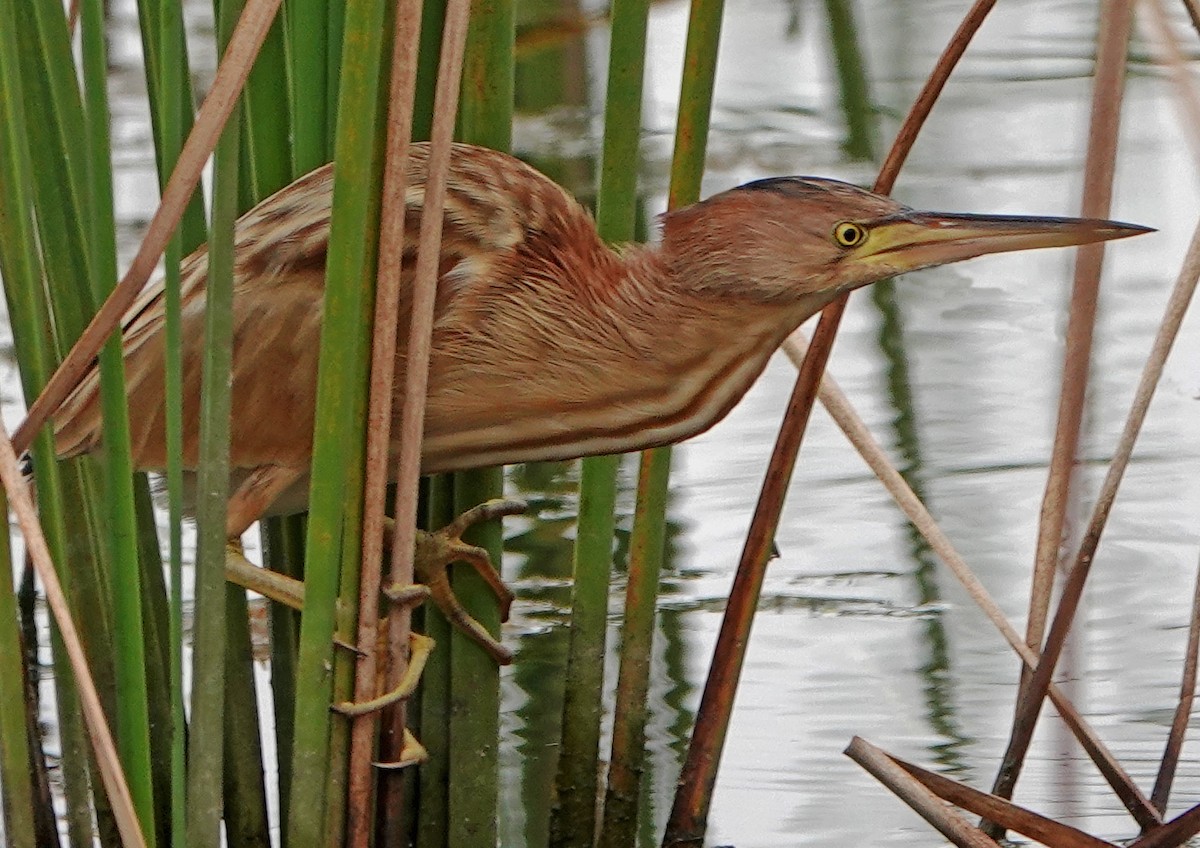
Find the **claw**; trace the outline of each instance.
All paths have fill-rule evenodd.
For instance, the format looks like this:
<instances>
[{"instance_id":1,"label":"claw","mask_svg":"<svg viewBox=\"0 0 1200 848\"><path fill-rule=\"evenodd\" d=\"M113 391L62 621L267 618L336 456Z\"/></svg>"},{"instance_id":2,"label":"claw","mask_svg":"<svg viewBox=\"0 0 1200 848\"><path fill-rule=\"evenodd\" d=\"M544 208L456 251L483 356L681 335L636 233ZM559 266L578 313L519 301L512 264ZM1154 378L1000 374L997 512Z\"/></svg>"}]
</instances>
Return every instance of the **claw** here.
<instances>
[{"instance_id":1,"label":"claw","mask_svg":"<svg viewBox=\"0 0 1200 848\"><path fill-rule=\"evenodd\" d=\"M410 654L408 666L404 675L393 690L368 701L358 703L347 701L331 705L331 710L348 717L358 717L378 710L411 696L415 691L429 656L435 645L434 640L419 633L410 633Z\"/></svg>"},{"instance_id":2,"label":"claw","mask_svg":"<svg viewBox=\"0 0 1200 848\"><path fill-rule=\"evenodd\" d=\"M373 762L374 766L382 770L394 770L426 762L429 756L426 748L416 738L409 729L405 727L403 738L402 748L398 759L394 762Z\"/></svg>"},{"instance_id":3,"label":"claw","mask_svg":"<svg viewBox=\"0 0 1200 848\"><path fill-rule=\"evenodd\" d=\"M461 536L467 529L477 523L505 516L524 513L526 505L512 500L491 500L466 511L441 530L434 533L418 532L414 565L420 579L429 588L430 596L450 622L476 642L500 665L510 664L514 654L496 640L459 602L450 585L447 569L451 563L461 561L470 564L486 582L500 603L501 620L507 621L513 596L499 577L485 549L462 542ZM412 587L385 588L385 594L394 599Z\"/></svg>"}]
</instances>

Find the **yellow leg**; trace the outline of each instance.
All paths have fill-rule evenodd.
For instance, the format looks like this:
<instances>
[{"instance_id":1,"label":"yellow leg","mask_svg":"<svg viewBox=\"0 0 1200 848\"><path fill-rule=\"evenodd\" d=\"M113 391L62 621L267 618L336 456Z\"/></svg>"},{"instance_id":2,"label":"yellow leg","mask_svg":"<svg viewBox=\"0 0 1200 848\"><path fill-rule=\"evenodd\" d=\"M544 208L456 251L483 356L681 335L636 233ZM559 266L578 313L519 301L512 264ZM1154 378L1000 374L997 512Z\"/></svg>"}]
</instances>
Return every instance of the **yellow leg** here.
<instances>
[{"instance_id":1,"label":"yellow leg","mask_svg":"<svg viewBox=\"0 0 1200 848\"><path fill-rule=\"evenodd\" d=\"M240 542L230 539L226 549L225 574L228 581L253 591L296 610L302 610L304 601L304 582L297 579L272 570L254 565L245 558Z\"/></svg>"},{"instance_id":2,"label":"yellow leg","mask_svg":"<svg viewBox=\"0 0 1200 848\"><path fill-rule=\"evenodd\" d=\"M462 542L461 535L474 524L525 511L525 504L510 500L493 500L477 506L465 512L447 526L436 532L417 532L414 560L415 574L424 586L391 586L382 590L393 602L412 603L422 601L426 591L450 622L475 641L501 665L512 662L512 653L501 645L460 603L449 584L448 566L460 561L471 565L488 584L500 603L501 619L507 620L513 596L500 579L485 549ZM228 580L300 611L304 602L304 585L302 581L250 563L244 556L239 543L231 539L227 549L225 572Z\"/></svg>"}]
</instances>

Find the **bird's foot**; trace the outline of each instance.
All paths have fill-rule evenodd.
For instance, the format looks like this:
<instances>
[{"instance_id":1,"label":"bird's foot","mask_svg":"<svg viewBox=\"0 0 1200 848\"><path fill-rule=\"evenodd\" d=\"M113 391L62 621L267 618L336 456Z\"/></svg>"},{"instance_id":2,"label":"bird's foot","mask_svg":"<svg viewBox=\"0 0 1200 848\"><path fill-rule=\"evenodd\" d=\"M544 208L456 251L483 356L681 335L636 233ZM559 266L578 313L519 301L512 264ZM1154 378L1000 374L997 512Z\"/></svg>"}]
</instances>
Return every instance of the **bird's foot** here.
<instances>
[{"instance_id":1,"label":"bird's foot","mask_svg":"<svg viewBox=\"0 0 1200 848\"><path fill-rule=\"evenodd\" d=\"M502 622L507 620L513 595L500 579L485 549L463 542L461 536L470 527L481 522L525 512L526 506L518 501L497 499L483 503L465 512L438 532L417 532L414 556L414 570L419 580L428 588L430 597L450 622L483 648L498 664L505 665L512 661L512 652L499 643L481 624L466 611L455 595L449 581L448 568L451 563L461 561L470 564L489 586L499 602ZM417 588L408 584L385 588L384 593L394 600L408 596Z\"/></svg>"}]
</instances>

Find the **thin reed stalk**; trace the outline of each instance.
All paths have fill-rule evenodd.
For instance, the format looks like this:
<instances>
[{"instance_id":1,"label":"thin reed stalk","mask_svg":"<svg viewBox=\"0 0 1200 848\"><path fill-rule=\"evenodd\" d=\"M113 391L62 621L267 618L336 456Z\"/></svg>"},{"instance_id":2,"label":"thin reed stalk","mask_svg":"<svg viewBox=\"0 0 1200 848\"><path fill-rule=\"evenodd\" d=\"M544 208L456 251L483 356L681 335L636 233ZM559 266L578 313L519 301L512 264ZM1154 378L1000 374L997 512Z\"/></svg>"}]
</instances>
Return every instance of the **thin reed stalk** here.
<instances>
[{"instance_id":1,"label":"thin reed stalk","mask_svg":"<svg viewBox=\"0 0 1200 848\"><path fill-rule=\"evenodd\" d=\"M340 701L350 696L351 667L344 657L333 657L334 632L351 641L357 616L359 545L361 537L362 477L370 324L374 303L374 288L362 283L375 277L380 200L377 187L382 165L382 102L379 70L385 60L386 8L379 0L353 0L347 11L336 141L336 161L318 377L305 575L305 608L302 616L297 670L291 793L287 831L291 844L307 845L342 839L345 771L350 729L343 720L331 721L328 706L334 699L335 677Z\"/></svg>"},{"instance_id":2,"label":"thin reed stalk","mask_svg":"<svg viewBox=\"0 0 1200 848\"><path fill-rule=\"evenodd\" d=\"M274 21L261 50L270 51L271 41L282 31L283 58L272 52L260 59L247 82L246 121L255 128L249 135L256 138L265 120L273 124L286 121L287 127L281 137L276 127L266 134L284 147L264 146L250 156L274 155L275 161L264 166L254 163L250 173L256 201L329 160L330 123L327 119L324 86L326 62L322 59L317 77L296 77L309 71L312 58L328 48L323 20L315 23L312 18L325 4L299 1L290 3L288 17ZM272 602L270 609L271 653L271 686L275 733L275 756L278 773L279 820L285 823L289 819L293 741L293 731L300 614L282 603ZM303 515L268 517L260 522L264 565L276 571L302 580L305 553L306 521ZM280 87L270 59L282 62L285 85ZM253 89L260 82L265 107L257 111L252 103L257 99ZM287 164L286 178L277 185L278 173L282 164ZM286 828L281 828L280 845L287 846ZM279 91L287 91L287 98L279 98Z\"/></svg>"},{"instance_id":3,"label":"thin reed stalk","mask_svg":"<svg viewBox=\"0 0 1200 848\"><path fill-rule=\"evenodd\" d=\"M1003 822L1006 826L1039 843L1057 848L1113 848L1112 844L1077 829L1024 809L1013 804L892 756L856 736L845 752L940 830L942 821L954 823L951 832L942 831L958 845L995 845L982 831L967 822L965 830L956 820L961 821L957 813L950 811L942 801L946 801L967 811Z\"/></svg>"},{"instance_id":4,"label":"thin reed stalk","mask_svg":"<svg viewBox=\"0 0 1200 848\"><path fill-rule=\"evenodd\" d=\"M185 244L195 247L207 236L199 194L194 194L175 234L166 246L164 258L165 350L165 434L167 450L168 552L170 575L167 658L170 717L169 845L187 848L186 793L186 722L183 674L183 472L182 468L183 418L180 264ZM138 16L143 22L143 43L160 184L164 186L178 159L185 129L193 122L181 8L167 3L141 2Z\"/></svg>"},{"instance_id":5,"label":"thin reed stalk","mask_svg":"<svg viewBox=\"0 0 1200 848\"><path fill-rule=\"evenodd\" d=\"M1200 571L1198 571L1194 593L1179 697L1151 796L1151 801L1160 814L1165 814L1178 765L1183 743L1190 720L1196 692L1198 655L1200 651Z\"/></svg>"},{"instance_id":6,"label":"thin reed stalk","mask_svg":"<svg viewBox=\"0 0 1200 848\"><path fill-rule=\"evenodd\" d=\"M253 669L249 609L244 589L226 585L225 683L223 781L223 816L226 838L231 848L266 844L269 840L262 740L257 707L258 700ZM239 215L271 193L287 184L291 178L291 159L288 141L289 102L278 93L286 90L282 22L275 19L248 78L240 103L239 173L236 210ZM284 665L290 657L284 656L279 664Z\"/></svg>"},{"instance_id":7,"label":"thin reed stalk","mask_svg":"<svg viewBox=\"0 0 1200 848\"><path fill-rule=\"evenodd\" d=\"M1023 698L1018 704L1014 726L1026 732L1010 738L1010 752L1023 755L1051 680L1056 663L1069 630L1111 509L1169 353L1200 279L1200 224L1196 229L1138 384L1122 433L1100 489L1083 537L1063 584L1060 600L1040 659ZM1019 772L1020 756L1005 759L1004 765ZM1006 787L1015 782L1015 774L1004 771L996 778L1006 777Z\"/></svg>"},{"instance_id":8,"label":"thin reed stalk","mask_svg":"<svg viewBox=\"0 0 1200 848\"><path fill-rule=\"evenodd\" d=\"M842 296L823 311L812 345L801 368L779 434L739 564L725 614L663 845L691 845L701 840L706 829L708 812L751 626L783 501L811 410L846 303L846 296ZM980 0L969 11L943 53L901 127L876 181L875 191L888 192L918 132L955 65L995 1Z\"/></svg>"},{"instance_id":9,"label":"thin reed stalk","mask_svg":"<svg viewBox=\"0 0 1200 848\"><path fill-rule=\"evenodd\" d=\"M844 752L867 771L879 780L950 841L960 848L995 848L996 843L981 832L961 815L942 802L936 794L916 780L882 751L856 736Z\"/></svg>"},{"instance_id":10,"label":"thin reed stalk","mask_svg":"<svg viewBox=\"0 0 1200 848\"><path fill-rule=\"evenodd\" d=\"M1027 642L1036 649L1042 644L1056 572L1060 558L1068 503L1076 464L1099 293L1100 278L1105 248L1102 243L1078 247L1069 312L1055 437L1041 509L1027 623ZM1111 204L1128 44L1132 28L1133 3L1129 0L1115 0L1101 4L1092 109L1085 163L1081 215L1100 219L1108 216ZM1012 789L998 779L995 787L1003 797L1009 797Z\"/></svg>"},{"instance_id":11,"label":"thin reed stalk","mask_svg":"<svg viewBox=\"0 0 1200 848\"><path fill-rule=\"evenodd\" d=\"M448 845L450 780L452 766L450 752L450 716L452 700L450 652L453 648L450 624L438 610L426 604L420 611L423 632L439 646L433 653L423 673L419 710L419 732L421 741L428 752L430 759L418 770L420 807L417 813L416 848L441 848ZM442 527L454 518L452 475L441 475L429 479L426 512L426 527Z\"/></svg>"},{"instance_id":12,"label":"thin reed stalk","mask_svg":"<svg viewBox=\"0 0 1200 848\"><path fill-rule=\"evenodd\" d=\"M379 667L377 653L379 616L378 609L382 569L385 509L391 444L392 406L404 238L406 181L421 8L419 0L398 3L393 36L375 309L373 324L367 434L361 573L357 643L361 652L355 670L354 700L361 703L376 698ZM348 802L347 843L352 846L368 846L373 828L373 791L376 780L372 762L380 716L371 713L353 720L347 794ZM393 536L393 578L412 582L412 543L404 541L399 525L416 525L416 475L412 475L397 486L397 511L404 510ZM407 666L408 609L397 609L388 622L389 653L388 680L398 681ZM403 739L404 707L398 705L400 733L388 732L391 726L387 721L379 749L386 760L397 756ZM381 796L380 811L383 818L399 814L399 792ZM419 429L414 439L419 446L421 438ZM407 574L402 568L407 558Z\"/></svg>"},{"instance_id":13,"label":"thin reed stalk","mask_svg":"<svg viewBox=\"0 0 1200 848\"><path fill-rule=\"evenodd\" d=\"M38 806L32 766L34 753L31 749L26 718L32 705L27 703L25 672L22 661L25 652L19 628L15 591L9 575L13 574L10 537L7 532L0 534L0 607L0 643L10 646L8 650L0 651L0 784L3 788L2 821L4 832L11 848L36 848L38 835L35 825L34 812ZM7 499L0 492L0 514L8 516Z\"/></svg>"},{"instance_id":14,"label":"thin reed stalk","mask_svg":"<svg viewBox=\"0 0 1200 848\"><path fill-rule=\"evenodd\" d=\"M494 660L477 644L456 629L449 634L450 688L449 706L448 845L489 847L496 843L498 812L499 671ZM459 129L460 140L504 151L511 149L514 94L514 57L515 12L513 0L473 0L466 41ZM452 576L452 587L462 603L491 634L498 635L500 626L498 602L485 582L473 569L458 569ZM454 511L458 513L503 493L503 471L497 468L454 474ZM501 563L502 533L499 521L472 528L463 538L486 549L498 569Z\"/></svg>"},{"instance_id":15,"label":"thin reed stalk","mask_svg":"<svg viewBox=\"0 0 1200 848\"><path fill-rule=\"evenodd\" d=\"M193 96L181 5L170 0L138 0L138 15L142 36L142 46L157 169L160 190L166 186L178 160L182 141L194 126ZM177 228L180 239L181 255L189 253L205 241L207 234L207 225L201 192L193 192Z\"/></svg>"},{"instance_id":16,"label":"thin reed stalk","mask_svg":"<svg viewBox=\"0 0 1200 848\"><path fill-rule=\"evenodd\" d=\"M1072 476L1076 461L1098 301L1099 283L1105 249L1102 243L1078 247L1066 335L1062 384L1053 450L1041 512L1026 639L1033 648L1041 644L1055 568L1058 564ZM1101 5L1091 119L1085 163L1081 214L1087 217L1105 218L1110 210L1127 54L1132 27L1133 0L1109 0ZM1054 664L1062 647L1047 639L1035 679L1024 680L1019 692L1010 739L993 785L993 794L1010 799L1022 767ZM1072 602L1065 587L1056 620ZM1060 640L1066 637L1065 627L1056 634ZM992 835L999 835L999 828L990 828ZM1082 591L1083 571L1077 591Z\"/></svg>"},{"instance_id":17,"label":"thin reed stalk","mask_svg":"<svg viewBox=\"0 0 1200 848\"><path fill-rule=\"evenodd\" d=\"M229 495L230 451L229 443L232 409L234 226L237 215L239 167L240 114L235 111L227 122L215 149L212 224L208 249L208 272L206 282L204 346L200 401L199 448L199 484L190 732L188 741L187 830L189 843L197 846L214 845L220 838L224 795L222 782L213 778L224 773L227 625L230 608L224 574L226 539L226 511ZM224 0L218 13L218 41L226 44L239 10L237 0Z\"/></svg>"},{"instance_id":18,"label":"thin reed stalk","mask_svg":"<svg viewBox=\"0 0 1200 848\"><path fill-rule=\"evenodd\" d=\"M111 564L114 631L115 682L122 697L117 698L117 739L146 837L153 845L157 808L154 796L144 629L133 482L133 468L129 435L129 416L126 402L121 335L114 332L99 355L101 405L104 419L106 533ZM84 0L81 21L85 119L88 143L88 183L91 261L89 277L94 298L101 301L117 274L107 84L108 63L106 55L103 8L98 0Z\"/></svg>"},{"instance_id":19,"label":"thin reed stalk","mask_svg":"<svg viewBox=\"0 0 1200 848\"><path fill-rule=\"evenodd\" d=\"M697 0L692 4L685 50L684 66L668 203L670 210L698 201L703 174L724 0ZM635 515L628 581L641 587L657 581L664 544L666 499L670 462L670 448L659 448L643 453L638 482L638 510ZM704 818L712 798L688 797L687 775L691 764L690 759L685 765L663 841L664 847L690 841L698 817ZM642 569L650 570L649 574L640 573ZM711 796L711 789L701 791ZM645 556L634 556L639 550Z\"/></svg>"},{"instance_id":20,"label":"thin reed stalk","mask_svg":"<svg viewBox=\"0 0 1200 848\"><path fill-rule=\"evenodd\" d=\"M31 133L26 119L15 5L0 5L0 188L0 266L25 398L35 397L52 372L56 350L45 298L43 257L37 245L46 244L44 228L51 222L43 213L35 222L43 236L40 240L33 230L37 178L47 176L32 162L31 147L44 154L47 146ZM58 684L55 690L60 719L59 736L63 755L62 775L67 833L73 844L91 844L95 838L89 794L88 746L80 716L80 708L63 642L52 625L51 642ZM85 540L90 510L66 509L66 502L83 503L89 480L79 462L61 468L55 461L37 462L34 469L43 524L48 544L56 562L65 562L68 537L79 531ZM88 543L78 548L74 570L64 571L64 580L73 573L76 583L87 583L99 573L97 568L98 548ZM37 436L36 455L49 458L53 453L49 433ZM107 633L107 611L103 609L90 619L100 634ZM37 71L26 67L23 75L36 79ZM28 716L29 727L36 727L36 715ZM20 742L6 739L4 744L16 748ZM66 319L54 326L65 333ZM25 657L36 657L36 652L26 651ZM43 116L46 110L39 108L34 114Z\"/></svg>"},{"instance_id":21,"label":"thin reed stalk","mask_svg":"<svg viewBox=\"0 0 1200 848\"><path fill-rule=\"evenodd\" d=\"M331 158L334 117L330 112L329 66L331 61L331 46L340 48L340 42L331 40L329 32L329 5L321 0L295 0L290 2L286 19L287 56L290 62L288 74L293 165L293 176L298 177L328 162Z\"/></svg>"},{"instance_id":22,"label":"thin reed stalk","mask_svg":"<svg viewBox=\"0 0 1200 848\"><path fill-rule=\"evenodd\" d=\"M224 664L226 676L224 697L222 813L226 843L230 848L254 848L271 844L263 768L263 756L249 627L250 617L245 588L226 582L225 590L227 611Z\"/></svg>"},{"instance_id":23,"label":"thin reed stalk","mask_svg":"<svg viewBox=\"0 0 1200 848\"><path fill-rule=\"evenodd\" d=\"M555 796L550 825L551 845L591 846L595 831L599 774L598 764L603 703L603 684L617 481L620 456L586 458L582 461L578 525L575 546L570 638ZM637 208L637 182L649 3L644 0L619 0L613 5L605 112L605 126L596 214L599 236L611 243L626 243L635 239ZM619 768L627 786L640 775L640 734L635 730L625 738L630 744L610 759L610 780ZM614 721L621 732L632 729L627 716L636 712L639 700L636 687L628 681L625 692L617 695ZM640 655L628 622L623 635L622 670L627 656ZM652 633L657 584L650 591L650 608L644 632ZM618 796L636 798L636 791Z\"/></svg>"}]
</instances>

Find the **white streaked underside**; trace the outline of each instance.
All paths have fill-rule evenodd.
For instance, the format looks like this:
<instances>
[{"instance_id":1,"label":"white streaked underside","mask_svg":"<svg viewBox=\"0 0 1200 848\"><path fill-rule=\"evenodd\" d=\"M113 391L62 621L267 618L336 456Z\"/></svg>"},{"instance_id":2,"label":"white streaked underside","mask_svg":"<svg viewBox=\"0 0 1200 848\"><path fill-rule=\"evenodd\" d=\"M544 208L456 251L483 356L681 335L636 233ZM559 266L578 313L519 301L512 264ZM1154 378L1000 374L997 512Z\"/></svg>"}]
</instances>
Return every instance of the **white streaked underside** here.
<instances>
[{"instance_id":1,"label":"white streaked underside","mask_svg":"<svg viewBox=\"0 0 1200 848\"><path fill-rule=\"evenodd\" d=\"M558 460L631 451L678 442L702 432L724 417L755 381L780 342L777 333L743 335L738 345L714 346L702 355L703 365L678 369L676 378L663 381L651 390L642 385L636 395L598 395L594 404L579 405L548 416L540 412L518 427L517 420L523 416L521 398L513 398L512 415L489 426L427 434L423 450L423 474L530 461Z\"/></svg>"}]
</instances>

